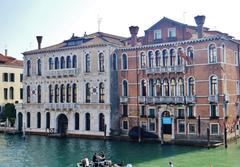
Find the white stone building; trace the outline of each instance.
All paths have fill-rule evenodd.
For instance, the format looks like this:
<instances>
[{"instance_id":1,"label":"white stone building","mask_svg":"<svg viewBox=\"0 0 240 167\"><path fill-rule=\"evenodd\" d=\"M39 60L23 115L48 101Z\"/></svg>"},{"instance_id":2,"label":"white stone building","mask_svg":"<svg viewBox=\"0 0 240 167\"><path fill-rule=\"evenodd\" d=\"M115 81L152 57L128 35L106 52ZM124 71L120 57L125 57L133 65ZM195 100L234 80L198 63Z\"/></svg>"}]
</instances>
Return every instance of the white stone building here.
<instances>
[{"instance_id":1,"label":"white stone building","mask_svg":"<svg viewBox=\"0 0 240 167\"><path fill-rule=\"evenodd\" d=\"M24 129L26 132L43 134L51 132L70 135L93 136L104 136L104 126L106 126L106 135L110 136L110 129L114 129L118 128L117 101L117 56L114 52L116 48L122 46L122 41L126 38L98 32L93 34L80 37L73 36L68 40L66 40L59 44L44 48L41 48L41 43L42 37L38 37L38 49L23 53L24 57L24 76L23 87L24 93L23 104L17 105L17 116L16 127L20 130Z\"/></svg>"}]
</instances>

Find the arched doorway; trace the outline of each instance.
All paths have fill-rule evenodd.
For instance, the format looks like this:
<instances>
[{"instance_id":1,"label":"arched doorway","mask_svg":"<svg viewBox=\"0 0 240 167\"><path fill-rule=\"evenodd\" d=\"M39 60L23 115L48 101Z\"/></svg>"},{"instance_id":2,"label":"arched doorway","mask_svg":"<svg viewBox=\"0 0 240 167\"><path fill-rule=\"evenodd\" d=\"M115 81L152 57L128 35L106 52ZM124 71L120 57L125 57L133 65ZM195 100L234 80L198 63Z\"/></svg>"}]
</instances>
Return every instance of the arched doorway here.
<instances>
[{"instance_id":1,"label":"arched doorway","mask_svg":"<svg viewBox=\"0 0 240 167\"><path fill-rule=\"evenodd\" d=\"M170 112L168 111L164 111L161 116L162 116L162 134L168 134L168 135L172 134L172 119L170 115Z\"/></svg>"},{"instance_id":2,"label":"arched doorway","mask_svg":"<svg viewBox=\"0 0 240 167\"><path fill-rule=\"evenodd\" d=\"M61 134L61 136L66 135L66 134L68 127L68 119L65 114L61 114L57 117L58 127L57 132Z\"/></svg>"},{"instance_id":3,"label":"arched doorway","mask_svg":"<svg viewBox=\"0 0 240 167\"><path fill-rule=\"evenodd\" d=\"M105 124L105 120L104 115L105 114L101 113L99 115L99 131L104 131L105 127L104 129Z\"/></svg>"},{"instance_id":4,"label":"arched doorway","mask_svg":"<svg viewBox=\"0 0 240 167\"><path fill-rule=\"evenodd\" d=\"M23 116L21 112L19 112L18 115L18 131L22 131L23 121Z\"/></svg>"}]
</instances>

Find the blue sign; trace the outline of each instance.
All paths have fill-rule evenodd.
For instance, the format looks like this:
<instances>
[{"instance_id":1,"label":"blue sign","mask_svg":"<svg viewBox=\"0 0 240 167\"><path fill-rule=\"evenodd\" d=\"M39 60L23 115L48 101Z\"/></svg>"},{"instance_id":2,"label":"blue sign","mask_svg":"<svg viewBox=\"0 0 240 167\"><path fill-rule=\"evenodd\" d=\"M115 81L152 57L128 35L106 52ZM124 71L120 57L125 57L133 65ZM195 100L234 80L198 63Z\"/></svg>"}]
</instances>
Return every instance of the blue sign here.
<instances>
[{"instance_id":1,"label":"blue sign","mask_svg":"<svg viewBox=\"0 0 240 167\"><path fill-rule=\"evenodd\" d=\"M162 119L162 123L165 124L172 124L172 120L171 117L163 117Z\"/></svg>"}]
</instances>

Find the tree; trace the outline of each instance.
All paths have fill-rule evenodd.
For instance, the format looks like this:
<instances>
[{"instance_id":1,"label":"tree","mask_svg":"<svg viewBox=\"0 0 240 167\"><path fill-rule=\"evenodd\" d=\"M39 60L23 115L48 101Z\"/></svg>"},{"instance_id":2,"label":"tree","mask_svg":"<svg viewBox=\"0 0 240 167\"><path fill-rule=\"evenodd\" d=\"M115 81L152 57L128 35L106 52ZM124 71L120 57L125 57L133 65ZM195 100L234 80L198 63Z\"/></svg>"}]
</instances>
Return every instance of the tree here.
<instances>
[{"instance_id":1,"label":"tree","mask_svg":"<svg viewBox=\"0 0 240 167\"><path fill-rule=\"evenodd\" d=\"M8 119L10 122L12 127L14 125L16 117L16 112L15 105L11 103L9 103L5 104L5 105L3 113L5 120Z\"/></svg>"}]
</instances>

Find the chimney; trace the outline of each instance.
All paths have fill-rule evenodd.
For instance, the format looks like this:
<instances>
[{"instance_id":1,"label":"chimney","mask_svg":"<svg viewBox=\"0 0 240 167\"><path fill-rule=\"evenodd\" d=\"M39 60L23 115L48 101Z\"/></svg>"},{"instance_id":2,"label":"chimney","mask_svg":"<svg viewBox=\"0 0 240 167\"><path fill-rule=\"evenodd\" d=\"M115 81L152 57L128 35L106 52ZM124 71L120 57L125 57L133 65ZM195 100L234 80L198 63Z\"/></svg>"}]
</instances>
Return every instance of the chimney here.
<instances>
[{"instance_id":1,"label":"chimney","mask_svg":"<svg viewBox=\"0 0 240 167\"><path fill-rule=\"evenodd\" d=\"M41 49L42 36L36 36L38 44L38 49Z\"/></svg>"},{"instance_id":2,"label":"chimney","mask_svg":"<svg viewBox=\"0 0 240 167\"><path fill-rule=\"evenodd\" d=\"M131 36L131 46L135 46L137 43L137 36L139 28L138 26L133 26L129 27L129 28Z\"/></svg>"},{"instance_id":3,"label":"chimney","mask_svg":"<svg viewBox=\"0 0 240 167\"><path fill-rule=\"evenodd\" d=\"M203 15L197 15L199 16L195 16L194 18L198 28L198 38L202 38L203 36L203 27L205 20L205 16Z\"/></svg>"},{"instance_id":4,"label":"chimney","mask_svg":"<svg viewBox=\"0 0 240 167\"><path fill-rule=\"evenodd\" d=\"M9 55L7 53L7 49L5 49L5 56Z\"/></svg>"}]
</instances>

